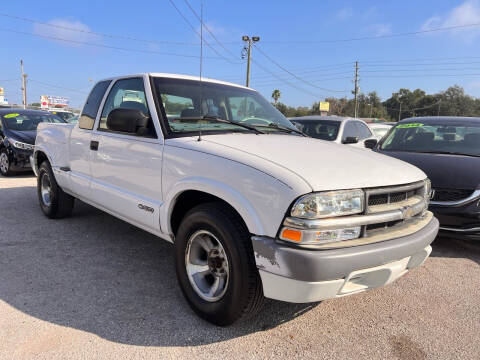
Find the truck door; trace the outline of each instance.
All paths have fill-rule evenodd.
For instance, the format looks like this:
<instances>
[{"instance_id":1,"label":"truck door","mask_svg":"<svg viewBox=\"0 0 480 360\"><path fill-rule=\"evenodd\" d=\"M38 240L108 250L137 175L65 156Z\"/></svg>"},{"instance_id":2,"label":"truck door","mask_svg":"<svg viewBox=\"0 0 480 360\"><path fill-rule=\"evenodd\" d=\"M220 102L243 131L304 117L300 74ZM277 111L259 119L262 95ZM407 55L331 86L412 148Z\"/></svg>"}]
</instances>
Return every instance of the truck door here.
<instances>
[{"instance_id":1,"label":"truck door","mask_svg":"<svg viewBox=\"0 0 480 360\"><path fill-rule=\"evenodd\" d=\"M80 116L78 126L75 126L71 133L69 148L70 156L70 191L76 194L80 197L84 197L88 200L90 198L91 166L92 152L90 148L90 144L94 126L100 105L104 97L105 93L111 82L110 79L96 84L89 95Z\"/></svg>"},{"instance_id":2,"label":"truck door","mask_svg":"<svg viewBox=\"0 0 480 360\"><path fill-rule=\"evenodd\" d=\"M93 199L106 209L118 215L150 229L159 230L159 209L162 203L161 179L163 144L163 139L158 136L152 119L147 131L137 134L128 134L108 129L106 124L108 115L114 109L123 108L140 110L150 117L150 112L146 98L144 80L140 77L118 79L111 88L103 106L97 128L92 138L96 148L92 164L92 182L91 186Z\"/></svg>"}]
</instances>

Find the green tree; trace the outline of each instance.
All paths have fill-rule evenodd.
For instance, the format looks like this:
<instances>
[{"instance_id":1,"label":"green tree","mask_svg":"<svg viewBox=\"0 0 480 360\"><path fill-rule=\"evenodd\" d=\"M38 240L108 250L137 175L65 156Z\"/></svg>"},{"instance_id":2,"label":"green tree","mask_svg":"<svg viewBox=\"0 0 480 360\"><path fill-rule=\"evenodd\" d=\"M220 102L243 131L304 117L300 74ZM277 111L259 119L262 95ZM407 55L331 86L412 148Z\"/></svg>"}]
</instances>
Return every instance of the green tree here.
<instances>
[{"instance_id":1,"label":"green tree","mask_svg":"<svg viewBox=\"0 0 480 360\"><path fill-rule=\"evenodd\" d=\"M278 101L281 96L281 94L280 90L276 89L272 91L272 97L274 100L275 105L276 105Z\"/></svg>"}]
</instances>

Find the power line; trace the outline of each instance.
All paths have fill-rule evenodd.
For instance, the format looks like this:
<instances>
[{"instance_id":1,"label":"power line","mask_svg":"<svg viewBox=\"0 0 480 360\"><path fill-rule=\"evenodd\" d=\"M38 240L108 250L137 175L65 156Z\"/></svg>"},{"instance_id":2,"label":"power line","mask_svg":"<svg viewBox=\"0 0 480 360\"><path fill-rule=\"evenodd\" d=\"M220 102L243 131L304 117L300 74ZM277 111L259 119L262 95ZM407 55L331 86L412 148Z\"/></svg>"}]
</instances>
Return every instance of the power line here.
<instances>
[{"instance_id":1,"label":"power line","mask_svg":"<svg viewBox=\"0 0 480 360\"><path fill-rule=\"evenodd\" d=\"M196 55L182 54L166 52L162 52L151 50L147 50L128 48L107 45L67 39L57 37L38 34L25 32L9 29L0 28L0 31L15 33L24 35L37 37L65 42L102 48L106 48L115 50L119 50L138 53L145 53L161 55L170 56L192 58L200 58ZM213 59L218 59L220 58L214 57L207 57Z\"/></svg>"},{"instance_id":2,"label":"power line","mask_svg":"<svg viewBox=\"0 0 480 360\"><path fill-rule=\"evenodd\" d=\"M316 85L298 76L285 68L272 58L268 55L256 45L254 45L257 50L265 57L274 64L285 72L292 76L298 80L308 85L324 91L331 92L341 92L343 93L347 91L339 90L335 90L323 88Z\"/></svg>"},{"instance_id":3,"label":"power line","mask_svg":"<svg viewBox=\"0 0 480 360\"><path fill-rule=\"evenodd\" d=\"M375 76L377 75L363 77L364 79L367 78L407 78L416 77L414 78L421 77L442 77L447 76L451 77L468 76L480 76L480 73L476 73L474 74L422 74L402 75L383 75Z\"/></svg>"},{"instance_id":4,"label":"power line","mask_svg":"<svg viewBox=\"0 0 480 360\"><path fill-rule=\"evenodd\" d=\"M195 34L200 37L202 42L206 45L220 57L230 63L235 64L221 54L211 45L204 39L203 38L191 23L186 17L175 4L173 0L169 0L169 1L173 7L174 7L177 12L184 20L189 26Z\"/></svg>"},{"instance_id":5,"label":"power line","mask_svg":"<svg viewBox=\"0 0 480 360\"><path fill-rule=\"evenodd\" d=\"M263 43L280 44L302 44L325 43L332 43L347 42L367 40L379 39L399 37L406 36L422 34L427 33L457 29L462 29L471 27L480 26L480 23L471 23L473 24L458 25L454 26L442 27L426 30L422 30L410 32L401 33L385 35L381 35L360 37L342 39L324 40L302 40L280 41L266 41Z\"/></svg>"},{"instance_id":6,"label":"power line","mask_svg":"<svg viewBox=\"0 0 480 360\"><path fill-rule=\"evenodd\" d=\"M2 13L0 13L0 16L37 24L50 27L55 28L77 32L93 35L101 37L113 38L128 40L147 43L165 44L174 45L189 45L198 46L197 43L184 42L164 41L142 39L128 36L103 33L80 29L67 26L59 25L28 18Z\"/></svg>"},{"instance_id":7,"label":"power line","mask_svg":"<svg viewBox=\"0 0 480 360\"><path fill-rule=\"evenodd\" d=\"M300 91L310 95L318 99L319 98L320 98L325 96L318 96L317 94L310 92L310 91L297 86L289 81L279 77L275 74L269 70L253 59L252 58L252 62L261 69L266 72L269 73L280 81Z\"/></svg>"},{"instance_id":8,"label":"power line","mask_svg":"<svg viewBox=\"0 0 480 360\"><path fill-rule=\"evenodd\" d=\"M220 47L221 47L227 52L234 58L237 59L237 56L234 54L227 48L223 45L213 33L204 23L201 18L193 8L188 1L189 0L184 0L184 1L191 11L196 17L200 22L203 27L212 37Z\"/></svg>"}]
</instances>

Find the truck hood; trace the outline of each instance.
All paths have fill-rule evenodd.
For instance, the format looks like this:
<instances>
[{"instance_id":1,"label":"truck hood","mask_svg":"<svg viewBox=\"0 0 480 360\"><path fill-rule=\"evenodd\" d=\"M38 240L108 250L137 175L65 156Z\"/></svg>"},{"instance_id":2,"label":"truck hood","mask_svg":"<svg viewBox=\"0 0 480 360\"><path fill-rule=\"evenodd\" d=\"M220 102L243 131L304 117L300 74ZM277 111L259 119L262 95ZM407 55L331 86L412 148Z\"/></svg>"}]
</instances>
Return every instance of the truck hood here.
<instances>
[{"instance_id":1,"label":"truck hood","mask_svg":"<svg viewBox=\"0 0 480 360\"><path fill-rule=\"evenodd\" d=\"M256 168L273 176L277 175L279 171L272 171L278 166L285 172L293 173L305 181L313 191L376 187L403 184L422 180L427 177L421 170L409 164L391 157L385 156L366 149L361 149L311 138L287 135L224 134L203 136L201 142L191 138L183 138L171 139L178 141L192 150L196 150L230 159ZM280 180L288 184L288 177Z\"/></svg>"}]
</instances>

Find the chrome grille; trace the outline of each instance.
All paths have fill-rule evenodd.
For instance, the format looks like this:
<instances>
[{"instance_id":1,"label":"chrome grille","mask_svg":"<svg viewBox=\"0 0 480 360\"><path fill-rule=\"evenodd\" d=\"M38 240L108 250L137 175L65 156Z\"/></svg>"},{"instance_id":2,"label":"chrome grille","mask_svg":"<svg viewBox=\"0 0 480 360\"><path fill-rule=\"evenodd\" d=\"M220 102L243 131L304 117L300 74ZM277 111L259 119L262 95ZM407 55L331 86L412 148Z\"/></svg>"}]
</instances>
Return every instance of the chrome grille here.
<instances>
[{"instance_id":1,"label":"chrome grille","mask_svg":"<svg viewBox=\"0 0 480 360\"><path fill-rule=\"evenodd\" d=\"M379 213L383 211L401 209L407 206L410 206L416 202L424 201L424 181L411 184L383 188L369 189L366 190L367 202L366 213ZM370 236L372 233L384 230L401 224L406 220L397 220L372 224L364 226L363 231L363 236ZM415 217L422 215L419 212Z\"/></svg>"},{"instance_id":2,"label":"chrome grille","mask_svg":"<svg viewBox=\"0 0 480 360\"><path fill-rule=\"evenodd\" d=\"M375 189L367 190L368 202L367 201L368 207L373 206L379 205L392 204L404 201L409 199L416 195L423 196L423 183L420 183L418 186L412 189L406 188L403 186L397 189L406 189L403 191L396 191L395 187L384 188L384 192L382 192L382 189ZM412 185L415 186L415 184Z\"/></svg>"}]
</instances>

